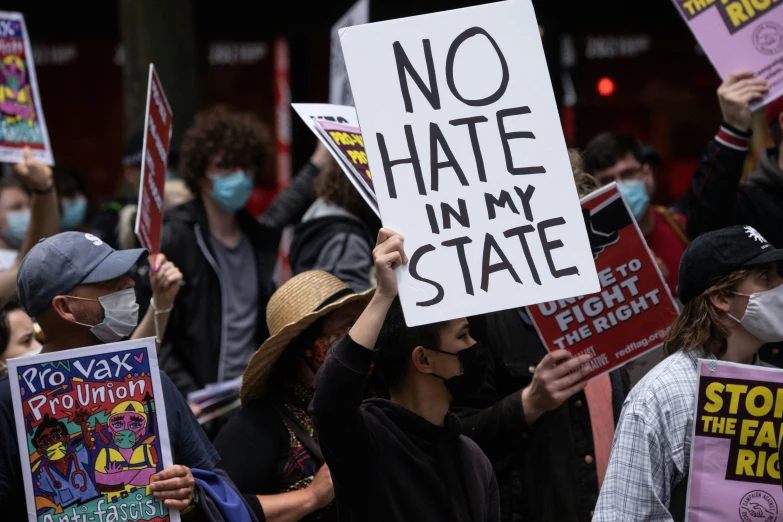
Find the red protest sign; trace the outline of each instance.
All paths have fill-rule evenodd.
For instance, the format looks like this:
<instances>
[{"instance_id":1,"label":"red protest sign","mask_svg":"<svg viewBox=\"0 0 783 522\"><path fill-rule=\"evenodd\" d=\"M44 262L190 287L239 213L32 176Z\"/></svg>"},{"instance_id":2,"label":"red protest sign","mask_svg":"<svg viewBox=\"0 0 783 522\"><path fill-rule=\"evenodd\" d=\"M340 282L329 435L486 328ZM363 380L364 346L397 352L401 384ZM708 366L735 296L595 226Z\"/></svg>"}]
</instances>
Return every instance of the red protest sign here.
<instances>
[{"instance_id":1,"label":"red protest sign","mask_svg":"<svg viewBox=\"0 0 783 522\"><path fill-rule=\"evenodd\" d=\"M148 249L152 256L160 252L160 240L163 211L163 201L166 170L172 130L172 112L153 65L150 63L150 69L146 107L143 150L139 196L135 232L143 247Z\"/></svg>"},{"instance_id":2,"label":"red protest sign","mask_svg":"<svg viewBox=\"0 0 783 522\"><path fill-rule=\"evenodd\" d=\"M677 307L636 223L614 183L580 200L602 290L598 293L530 306L528 311L534 322L540 337L548 350L566 349L574 355L590 352L592 372L587 376L588 380L614 369L662 345L669 328L678 314Z\"/></svg>"}]
</instances>

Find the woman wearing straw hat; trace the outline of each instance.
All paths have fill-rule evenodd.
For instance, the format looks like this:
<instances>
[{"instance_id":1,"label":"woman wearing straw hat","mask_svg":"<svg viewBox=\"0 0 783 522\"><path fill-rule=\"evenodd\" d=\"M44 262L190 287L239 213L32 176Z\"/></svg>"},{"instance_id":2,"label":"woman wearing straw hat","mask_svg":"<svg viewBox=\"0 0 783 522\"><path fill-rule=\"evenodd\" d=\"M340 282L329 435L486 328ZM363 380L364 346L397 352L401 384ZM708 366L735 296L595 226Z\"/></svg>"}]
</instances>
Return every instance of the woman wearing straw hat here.
<instances>
[{"instance_id":1,"label":"woman wearing straw hat","mask_svg":"<svg viewBox=\"0 0 783 522\"><path fill-rule=\"evenodd\" d=\"M242 408L222 430L214 443L223 459L221 464L243 493L258 500L252 504L267 521L337 520L336 509L330 509L334 494L329 469L324 462L307 408L313 396L315 375L325 359L329 347L351 327L371 298L372 290L358 295L337 278L323 271L308 271L295 276L274 293L268 304L267 322L271 335L252 358L244 374L241 392Z\"/></svg>"}]
</instances>

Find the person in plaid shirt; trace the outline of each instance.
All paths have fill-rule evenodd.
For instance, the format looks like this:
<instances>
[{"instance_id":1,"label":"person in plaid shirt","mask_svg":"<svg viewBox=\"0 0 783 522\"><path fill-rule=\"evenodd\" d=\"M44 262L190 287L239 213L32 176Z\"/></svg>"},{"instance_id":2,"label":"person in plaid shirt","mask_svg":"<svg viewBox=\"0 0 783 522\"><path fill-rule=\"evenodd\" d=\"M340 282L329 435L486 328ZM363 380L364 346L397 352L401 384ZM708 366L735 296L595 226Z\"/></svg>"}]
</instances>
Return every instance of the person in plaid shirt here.
<instances>
[{"instance_id":1,"label":"person in plaid shirt","mask_svg":"<svg viewBox=\"0 0 783 522\"><path fill-rule=\"evenodd\" d=\"M618 521L679 521L684 520L696 389L698 378L698 359L717 359L746 364L761 364L757 352L765 342L783 341L783 277L779 274L783 251L776 249L752 227L739 225L710 232L698 237L685 251L679 270L679 294L685 308L672 326L664 349L669 356L645 376L631 392L625 402L615 435L608 469L598 501L593 522Z\"/></svg>"}]
</instances>

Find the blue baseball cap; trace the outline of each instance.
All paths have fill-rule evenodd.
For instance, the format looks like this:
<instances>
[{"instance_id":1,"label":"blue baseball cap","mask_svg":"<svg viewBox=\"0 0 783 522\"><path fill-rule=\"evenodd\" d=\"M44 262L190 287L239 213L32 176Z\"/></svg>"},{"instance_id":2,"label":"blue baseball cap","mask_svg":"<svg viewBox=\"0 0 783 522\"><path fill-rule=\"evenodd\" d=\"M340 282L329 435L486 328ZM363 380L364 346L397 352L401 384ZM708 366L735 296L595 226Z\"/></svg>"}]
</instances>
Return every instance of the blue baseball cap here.
<instances>
[{"instance_id":1,"label":"blue baseball cap","mask_svg":"<svg viewBox=\"0 0 783 522\"><path fill-rule=\"evenodd\" d=\"M30 250L23 260L18 270L17 279L17 290L20 303L31 317L36 317L49 308L54 297L68 294L78 285L96 283L112 280L125 274L138 262L147 258L149 252L145 249L115 250L94 235L80 232L65 232L43 239Z\"/></svg>"}]
</instances>

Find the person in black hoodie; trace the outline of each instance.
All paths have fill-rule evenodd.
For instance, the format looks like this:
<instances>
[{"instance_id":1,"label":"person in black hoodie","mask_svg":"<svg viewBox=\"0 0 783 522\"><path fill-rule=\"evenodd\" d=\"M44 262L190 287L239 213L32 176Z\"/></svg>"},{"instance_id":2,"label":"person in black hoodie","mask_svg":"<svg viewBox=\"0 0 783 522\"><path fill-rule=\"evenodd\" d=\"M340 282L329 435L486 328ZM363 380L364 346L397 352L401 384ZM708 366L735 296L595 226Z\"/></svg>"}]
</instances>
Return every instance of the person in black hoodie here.
<instances>
[{"instance_id":1,"label":"person in black hoodie","mask_svg":"<svg viewBox=\"0 0 783 522\"><path fill-rule=\"evenodd\" d=\"M770 127L774 146L762 152L757 167L748 178L747 183L741 184L743 169L749 146L752 119L750 104L761 100L768 90L767 81L762 78L753 78L752 72L740 72L727 77L718 90L718 97L723 118L723 123L714 139L710 142L693 178L688 196L688 233L693 239L704 233L737 224L749 225L755 228L775 246L783 245L783 229L779 225L783 217L783 163L780 153L783 137L781 130L781 118L783 110L783 98L774 101L766 107L766 122Z\"/></svg>"},{"instance_id":2,"label":"person in black hoodie","mask_svg":"<svg viewBox=\"0 0 783 522\"><path fill-rule=\"evenodd\" d=\"M769 89L765 78L754 78L750 71L734 73L725 79L717 91L723 122L715 138L710 142L695 174L686 200L689 213L687 227L689 236L694 239L704 233L734 225L748 225L754 228L773 245L779 248L783 246L783 228L779 224L783 219L783 129L783 96L766 105L765 115L774 147L761 151L758 164L745 183L741 183L751 137L752 114L749 105L762 99ZM778 367L783 367L783 342L764 345L759 352L762 360Z\"/></svg>"},{"instance_id":3,"label":"person in black hoodie","mask_svg":"<svg viewBox=\"0 0 783 522\"><path fill-rule=\"evenodd\" d=\"M258 347L268 336L265 320L266 304L274 289L272 277L276 263L280 231L261 224L243 209L252 189L254 176L267 160L268 139L262 124L251 115L233 111L223 107L216 107L198 114L183 141L180 165L182 176L196 199L167 211L162 231L161 251L181 269L185 284L177 298L160 351L160 364L183 394L202 388L207 384L239 378Z\"/></svg>"},{"instance_id":4,"label":"person in black hoodie","mask_svg":"<svg viewBox=\"0 0 783 522\"><path fill-rule=\"evenodd\" d=\"M315 391L310 410L324 456L331 470L340 521L425 521L480 522L499 521L498 490L490 462L474 442L461 434L460 421L448 409L452 397L471 394L483 380L483 356L480 345L471 339L467 320L460 319L412 328L405 326L397 296L397 281L394 269L407 262L401 236L389 230L381 229L373 256L379 285L373 298L348 334L331 350L316 376ZM390 390L391 400L377 399L362 400L362 394L376 359L378 373Z\"/></svg>"},{"instance_id":5,"label":"person in black hoodie","mask_svg":"<svg viewBox=\"0 0 783 522\"><path fill-rule=\"evenodd\" d=\"M293 273L297 274L310 270L323 270L339 278L356 292L362 292L372 287L371 272L373 265L372 252L373 240L380 228L380 221L334 160L330 160L316 181L314 189L316 199L304 215L300 224L296 227L289 253L289 260Z\"/></svg>"}]
</instances>

